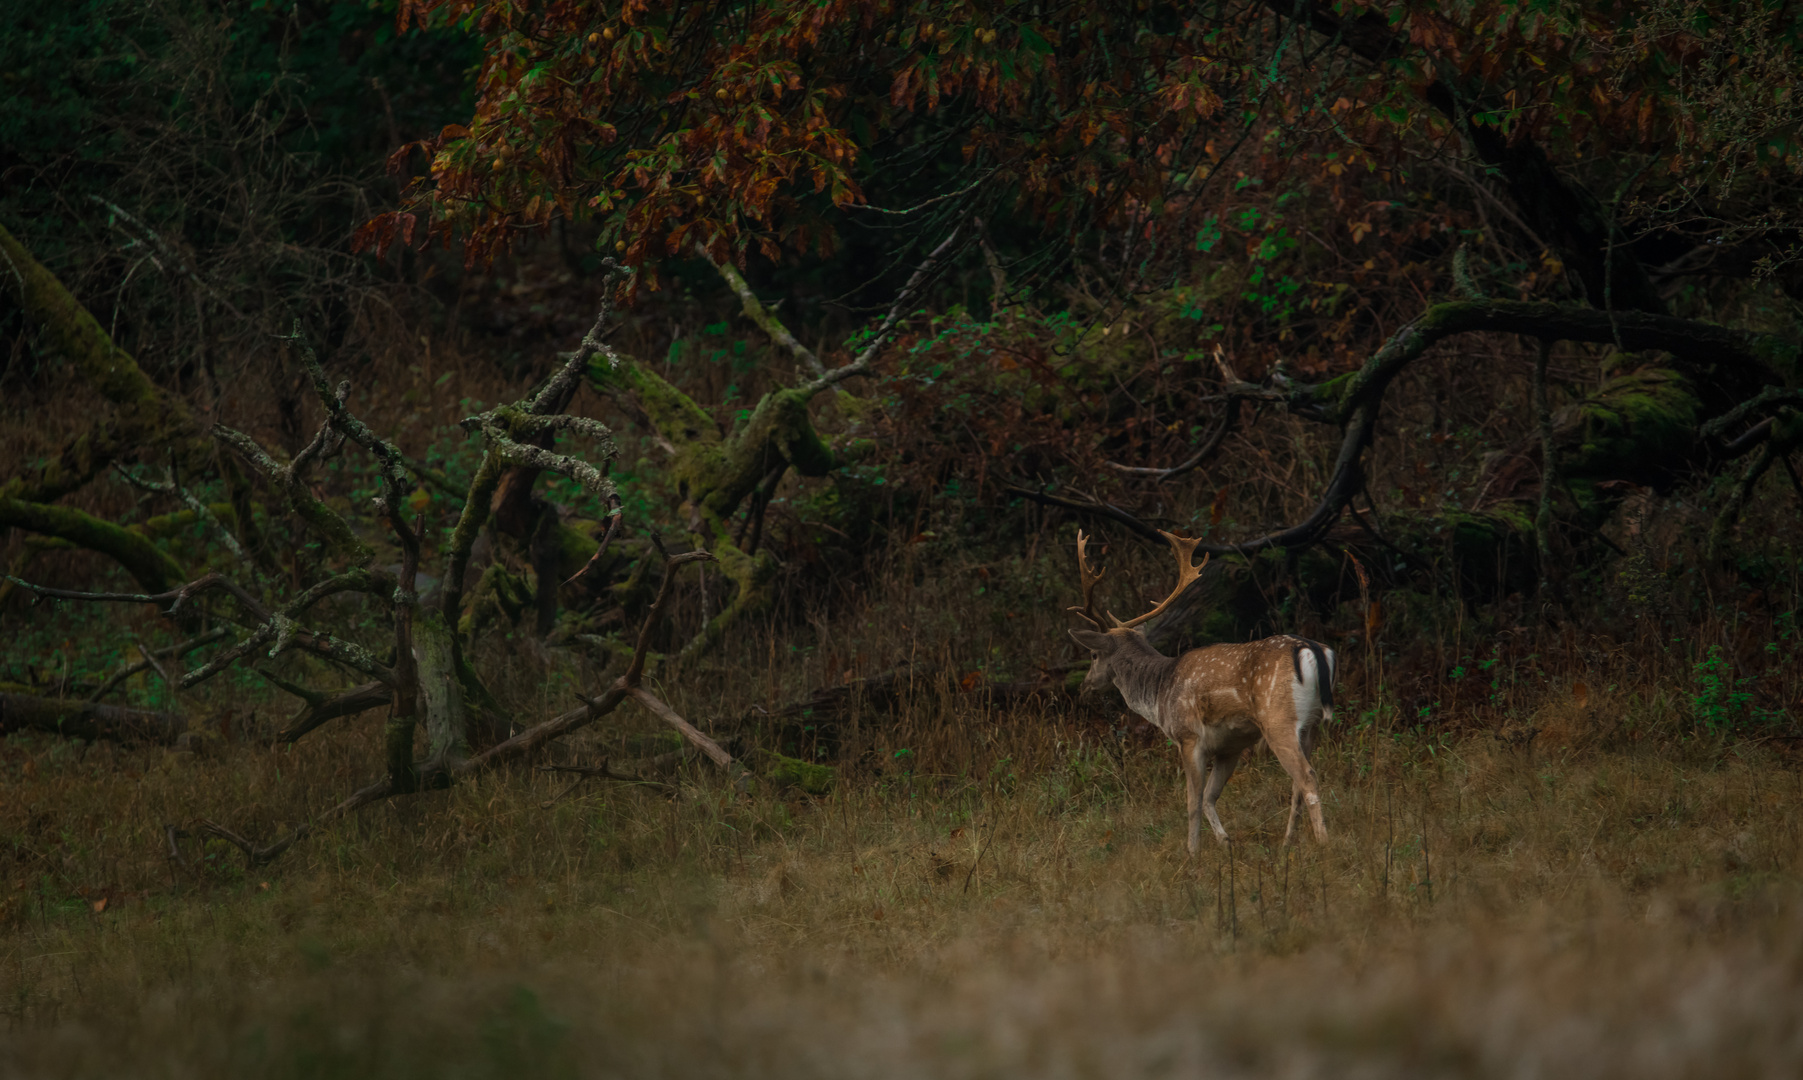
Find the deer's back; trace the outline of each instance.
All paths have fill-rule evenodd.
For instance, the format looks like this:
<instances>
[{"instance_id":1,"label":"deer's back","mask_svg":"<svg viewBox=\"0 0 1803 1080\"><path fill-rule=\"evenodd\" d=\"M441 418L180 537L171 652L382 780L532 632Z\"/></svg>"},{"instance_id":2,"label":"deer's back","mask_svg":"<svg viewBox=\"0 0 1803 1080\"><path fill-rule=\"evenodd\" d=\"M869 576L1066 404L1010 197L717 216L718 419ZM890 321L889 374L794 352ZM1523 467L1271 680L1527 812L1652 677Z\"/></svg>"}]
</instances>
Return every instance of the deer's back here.
<instances>
[{"instance_id":1,"label":"deer's back","mask_svg":"<svg viewBox=\"0 0 1803 1080\"><path fill-rule=\"evenodd\" d=\"M1166 705L1187 727L1229 725L1237 721L1252 721L1267 711L1274 716L1294 716L1295 653L1300 643L1294 638L1279 636L1248 643L1210 645L1187 652L1178 658Z\"/></svg>"}]
</instances>

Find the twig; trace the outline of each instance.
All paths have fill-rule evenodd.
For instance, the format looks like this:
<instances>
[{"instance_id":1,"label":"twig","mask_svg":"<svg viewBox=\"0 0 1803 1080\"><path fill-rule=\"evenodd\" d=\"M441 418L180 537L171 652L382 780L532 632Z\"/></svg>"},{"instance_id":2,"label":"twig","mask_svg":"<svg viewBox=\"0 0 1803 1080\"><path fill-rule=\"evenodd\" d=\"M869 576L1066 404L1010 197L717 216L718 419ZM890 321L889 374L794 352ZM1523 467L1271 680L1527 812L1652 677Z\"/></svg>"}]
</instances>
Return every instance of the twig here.
<instances>
[{"instance_id":1,"label":"twig","mask_svg":"<svg viewBox=\"0 0 1803 1080\"><path fill-rule=\"evenodd\" d=\"M957 198L974 190L997 171L993 168L963 188L926 199L912 207L899 210L883 208L868 204L850 203L845 209L858 210L895 216L907 216L948 200Z\"/></svg>"},{"instance_id":2,"label":"twig","mask_svg":"<svg viewBox=\"0 0 1803 1080\"><path fill-rule=\"evenodd\" d=\"M542 804L542 808L549 808L572 793L588 779L598 777L642 786L658 788L673 795L677 790L675 786L664 782L650 779L638 774L614 769L609 761L604 758L599 766L590 766L547 764L538 767L541 772L567 772L579 774L579 778L557 795ZM682 757L680 753L661 755L653 762Z\"/></svg>"},{"instance_id":3,"label":"twig","mask_svg":"<svg viewBox=\"0 0 1803 1080\"><path fill-rule=\"evenodd\" d=\"M230 636L230 631L223 627L218 627L198 637L177 645L167 646L156 651L157 656L181 656ZM147 659L116 670L103 684L85 699L91 703L98 702L125 680L149 668Z\"/></svg>"},{"instance_id":4,"label":"twig","mask_svg":"<svg viewBox=\"0 0 1803 1080\"><path fill-rule=\"evenodd\" d=\"M621 501L617 494L611 498L611 511L608 516L606 528L596 550L578 571L563 582L566 587L586 575L593 567L599 564L611 545L619 531L622 519Z\"/></svg>"},{"instance_id":5,"label":"twig","mask_svg":"<svg viewBox=\"0 0 1803 1080\"><path fill-rule=\"evenodd\" d=\"M979 849L972 866L968 872L962 891L967 894L977 869L994 836L994 830L993 823L990 823L983 844Z\"/></svg>"},{"instance_id":6,"label":"twig","mask_svg":"<svg viewBox=\"0 0 1803 1080\"><path fill-rule=\"evenodd\" d=\"M1237 401L1230 401L1222 420L1204 442L1193 454L1178 465L1167 468L1137 467L1122 465L1112 461L1104 461L1103 465L1126 475L1150 478L1159 481L1167 480L1197 468L1213 455L1236 425L1239 409Z\"/></svg>"},{"instance_id":7,"label":"twig","mask_svg":"<svg viewBox=\"0 0 1803 1080\"><path fill-rule=\"evenodd\" d=\"M181 688L157 659L151 650L147 649L142 642L134 639L134 643L144 661L162 680L172 695L178 694Z\"/></svg>"},{"instance_id":8,"label":"twig","mask_svg":"<svg viewBox=\"0 0 1803 1080\"><path fill-rule=\"evenodd\" d=\"M867 374L873 359L892 334L903 316L903 310L935 269L938 262L957 240L960 230L955 228L938 247L934 249L908 279L879 328L853 361L797 388L801 394L810 397L847 378Z\"/></svg>"}]
</instances>

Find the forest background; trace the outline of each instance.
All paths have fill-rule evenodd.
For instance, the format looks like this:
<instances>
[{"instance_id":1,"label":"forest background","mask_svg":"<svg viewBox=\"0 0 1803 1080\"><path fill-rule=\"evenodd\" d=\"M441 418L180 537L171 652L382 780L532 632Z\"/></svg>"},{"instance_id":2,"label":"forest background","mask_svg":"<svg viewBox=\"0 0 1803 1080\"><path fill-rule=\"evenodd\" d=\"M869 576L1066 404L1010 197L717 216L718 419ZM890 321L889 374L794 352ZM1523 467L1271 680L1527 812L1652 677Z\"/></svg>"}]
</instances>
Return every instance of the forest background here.
<instances>
[{"instance_id":1,"label":"forest background","mask_svg":"<svg viewBox=\"0 0 1803 1080\"><path fill-rule=\"evenodd\" d=\"M1798 7L1791 4L1086 3L90 0L20 12L0 32L0 389L0 838L0 1059L16 1075L806 1073L1793 1075L1800 1057L1798 543L1803 531ZM1338 709L1318 755L1329 840L1282 845L1288 778L1263 754L1222 799L1235 844L1188 855L1172 746L1110 693L1079 693L1089 657L1069 642L1077 529L1095 536L1110 611L1144 611L1176 580L1160 529L1200 539L1207 568L1145 632L1163 650L1302 633L1338 651Z\"/></svg>"}]
</instances>

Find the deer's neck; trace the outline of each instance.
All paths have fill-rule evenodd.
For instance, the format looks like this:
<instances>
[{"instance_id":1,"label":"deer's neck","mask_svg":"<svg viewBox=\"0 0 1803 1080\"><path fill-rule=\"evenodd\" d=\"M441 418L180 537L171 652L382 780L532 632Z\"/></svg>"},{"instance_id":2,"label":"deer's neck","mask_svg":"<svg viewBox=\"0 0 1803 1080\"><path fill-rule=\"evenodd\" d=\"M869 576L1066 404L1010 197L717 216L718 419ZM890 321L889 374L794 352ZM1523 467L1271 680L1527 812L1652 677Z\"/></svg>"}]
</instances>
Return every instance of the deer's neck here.
<instances>
[{"instance_id":1,"label":"deer's neck","mask_svg":"<svg viewBox=\"0 0 1803 1080\"><path fill-rule=\"evenodd\" d=\"M1140 640L1117 652L1111 660L1113 681L1129 708L1146 720L1163 729L1161 707L1175 674L1177 661L1159 653L1148 643Z\"/></svg>"}]
</instances>

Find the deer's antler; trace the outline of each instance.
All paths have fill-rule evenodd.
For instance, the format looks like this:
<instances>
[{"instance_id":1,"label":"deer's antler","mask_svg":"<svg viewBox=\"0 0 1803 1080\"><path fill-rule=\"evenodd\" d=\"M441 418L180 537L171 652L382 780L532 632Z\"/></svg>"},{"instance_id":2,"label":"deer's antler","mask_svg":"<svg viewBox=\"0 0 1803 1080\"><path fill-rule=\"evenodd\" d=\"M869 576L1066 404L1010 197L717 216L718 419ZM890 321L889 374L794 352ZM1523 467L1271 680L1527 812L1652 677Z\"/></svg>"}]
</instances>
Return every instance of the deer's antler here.
<instances>
[{"instance_id":1,"label":"deer's antler","mask_svg":"<svg viewBox=\"0 0 1803 1080\"><path fill-rule=\"evenodd\" d=\"M1161 530L1160 534L1171 544L1177 556L1179 571L1177 584L1168 596L1151 610L1128 621L1121 621L1110 613L1109 617L1116 627L1131 628L1145 623L1162 613L1199 577L1202 570L1207 564L1209 556L1205 555L1201 564L1197 565L1192 562L1194 550L1200 542L1200 538L1184 538Z\"/></svg>"},{"instance_id":2,"label":"deer's antler","mask_svg":"<svg viewBox=\"0 0 1803 1080\"><path fill-rule=\"evenodd\" d=\"M1102 629L1104 624L1094 605L1093 595L1095 587L1105 573L1105 569L1091 571L1086 558L1086 546L1090 538L1079 529L1077 535L1076 549L1082 597L1083 603L1081 607L1069 607L1069 611L1076 613L1098 629Z\"/></svg>"}]
</instances>

